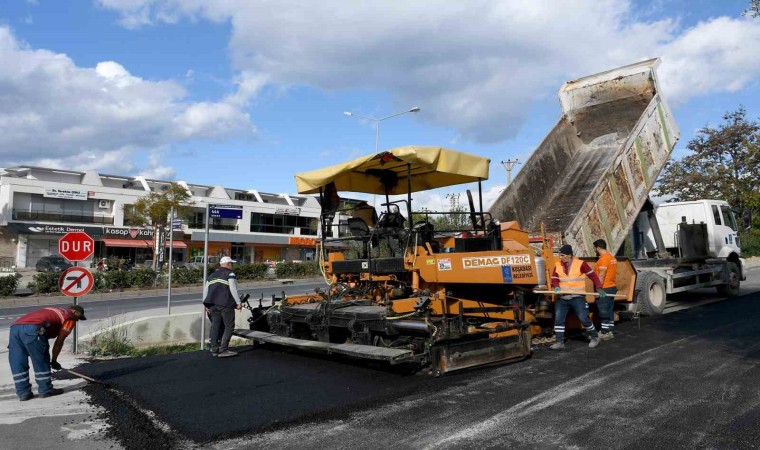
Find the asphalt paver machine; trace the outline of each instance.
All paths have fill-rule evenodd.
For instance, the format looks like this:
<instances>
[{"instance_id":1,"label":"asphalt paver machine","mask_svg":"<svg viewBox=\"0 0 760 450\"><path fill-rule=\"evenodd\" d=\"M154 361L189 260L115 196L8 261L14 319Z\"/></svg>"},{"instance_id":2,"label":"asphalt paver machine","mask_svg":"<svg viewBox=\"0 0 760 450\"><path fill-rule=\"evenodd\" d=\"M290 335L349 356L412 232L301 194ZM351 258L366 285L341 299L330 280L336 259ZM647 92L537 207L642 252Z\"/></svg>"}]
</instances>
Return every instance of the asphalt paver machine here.
<instances>
[{"instance_id":1,"label":"asphalt paver machine","mask_svg":"<svg viewBox=\"0 0 760 450\"><path fill-rule=\"evenodd\" d=\"M500 223L476 206L468 189L470 211L464 212L468 223L459 230L436 230L430 219L431 214L457 214L449 212L413 211L413 193L454 185L474 182L482 195L481 181L488 179L489 159L439 147L406 146L362 157L353 161L295 176L300 194L319 194L322 207L318 253L328 286L311 294L286 296L270 307L253 308L252 330L235 330L239 337L309 350L429 368L434 375L481 365L521 360L531 355L531 322L536 318L525 309L535 287L547 284L542 260L530 246L528 235L516 222ZM353 203L347 212L340 194L346 192L370 194L382 197L379 215L371 205Z\"/></svg>"}]
</instances>

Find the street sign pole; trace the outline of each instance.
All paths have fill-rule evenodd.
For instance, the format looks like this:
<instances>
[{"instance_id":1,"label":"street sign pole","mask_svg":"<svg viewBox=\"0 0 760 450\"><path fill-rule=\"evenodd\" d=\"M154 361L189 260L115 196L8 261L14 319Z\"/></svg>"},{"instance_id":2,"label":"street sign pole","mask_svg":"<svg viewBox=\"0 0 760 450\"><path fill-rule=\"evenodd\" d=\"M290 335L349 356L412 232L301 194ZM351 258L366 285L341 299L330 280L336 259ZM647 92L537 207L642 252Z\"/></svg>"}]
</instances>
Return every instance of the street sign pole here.
<instances>
[{"instance_id":1,"label":"street sign pole","mask_svg":"<svg viewBox=\"0 0 760 450\"><path fill-rule=\"evenodd\" d=\"M79 267L77 262L85 260L93 254L95 245L94 241L86 232L69 232L59 239L58 246L58 251L61 256L74 263L74 268ZM80 275L76 278L74 282L65 287L66 275L69 271L64 272L59 280L59 287L64 294L73 297L73 304L78 305L78 297L85 294L93 287L93 281L92 276L88 269L84 268ZM73 331L73 352L75 355L78 351L78 326L75 325ZM81 290L83 277L87 279L87 285Z\"/></svg>"},{"instance_id":2,"label":"street sign pole","mask_svg":"<svg viewBox=\"0 0 760 450\"><path fill-rule=\"evenodd\" d=\"M208 246L209 238L210 204L206 203L205 220L204 250L203 277L203 287L202 296L206 291L208 273L207 275L208 263ZM200 338L201 342L200 349L204 351L205 337L205 319L206 321L205 305L202 305L201 326L201 334Z\"/></svg>"},{"instance_id":3,"label":"street sign pole","mask_svg":"<svg viewBox=\"0 0 760 450\"><path fill-rule=\"evenodd\" d=\"M78 323L74 325L73 334L73 352L76 356L78 349ZM73 297L73 304L76 305L78 304L78 297L74 296L76 297ZM74 262L74 267L78 267L78 262Z\"/></svg>"},{"instance_id":4,"label":"street sign pole","mask_svg":"<svg viewBox=\"0 0 760 450\"><path fill-rule=\"evenodd\" d=\"M173 241L174 219L174 207L172 207L170 217L170 228L169 251L169 260L168 283L167 306L167 315L171 315L171 306L172 284L173 257Z\"/></svg>"}]
</instances>

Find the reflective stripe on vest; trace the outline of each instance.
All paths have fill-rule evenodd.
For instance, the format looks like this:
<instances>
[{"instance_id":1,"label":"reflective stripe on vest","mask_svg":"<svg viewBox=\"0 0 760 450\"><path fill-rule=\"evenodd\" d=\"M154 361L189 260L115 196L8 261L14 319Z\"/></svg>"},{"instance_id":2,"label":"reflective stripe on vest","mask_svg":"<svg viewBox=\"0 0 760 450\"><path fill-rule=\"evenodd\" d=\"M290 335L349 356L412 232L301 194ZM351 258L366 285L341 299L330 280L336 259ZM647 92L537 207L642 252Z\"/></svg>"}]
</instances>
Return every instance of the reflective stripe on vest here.
<instances>
[{"instance_id":1,"label":"reflective stripe on vest","mask_svg":"<svg viewBox=\"0 0 760 450\"><path fill-rule=\"evenodd\" d=\"M562 291L571 291L581 293L585 293L586 276L581 272L581 268L583 261L578 258L573 257L572 263L570 265L569 270L569 274L565 272L562 262L558 261L554 267L559 278L559 286Z\"/></svg>"}]
</instances>

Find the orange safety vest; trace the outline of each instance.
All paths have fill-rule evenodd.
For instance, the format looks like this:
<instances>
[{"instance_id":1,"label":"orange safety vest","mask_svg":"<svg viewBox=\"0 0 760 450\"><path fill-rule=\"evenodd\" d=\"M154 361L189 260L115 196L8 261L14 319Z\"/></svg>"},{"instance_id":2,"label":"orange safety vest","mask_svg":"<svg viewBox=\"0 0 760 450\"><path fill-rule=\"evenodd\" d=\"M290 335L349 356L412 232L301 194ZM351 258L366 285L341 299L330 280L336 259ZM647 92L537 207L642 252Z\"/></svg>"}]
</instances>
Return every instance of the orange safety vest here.
<instances>
[{"instance_id":1,"label":"orange safety vest","mask_svg":"<svg viewBox=\"0 0 760 450\"><path fill-rule=\"evenodd\" d=\"M598 276L602 267L606 268L605 278L602 280L602 287L607 288L616 287L617 259L609 252L608 252L599 257L595 269Z\"/></svg>"},{"instance_id":2,"label":"orange safety vest","mask_svg":"<svg viewBox=\"0 0 760 450\"><path fill-rule=\"evenodd\" d=\"M565 272L562 262L558 260L555 266L555 270L559 278L559 286L562 291L570 291L577 292L579 296L586 292L585 286L586 284L586 276L582 273L581 268L583 261L575 257L574 256L569 268L569 274Z\"/></svg>"}]
</instances>

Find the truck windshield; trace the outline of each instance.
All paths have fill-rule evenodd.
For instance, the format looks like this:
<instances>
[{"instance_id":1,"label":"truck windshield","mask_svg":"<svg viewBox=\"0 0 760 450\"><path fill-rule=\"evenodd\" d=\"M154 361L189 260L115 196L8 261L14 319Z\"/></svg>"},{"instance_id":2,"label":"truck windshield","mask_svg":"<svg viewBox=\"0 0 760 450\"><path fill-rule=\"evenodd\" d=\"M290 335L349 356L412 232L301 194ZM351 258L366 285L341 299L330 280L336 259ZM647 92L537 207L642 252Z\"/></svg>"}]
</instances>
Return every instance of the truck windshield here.
<instances>
[{"instance_id":1,"label":"truck windshield","mask_svg":"<svg viewBox=\"0 0 760 450\"><path fill-rule=\"evenodd\" d=\"M738 229L734 215L730 208L728 206L722 205L721 210L724 220L725 224L730 227L734 231L738 231Z\"/></svg>"}]
</instances>

